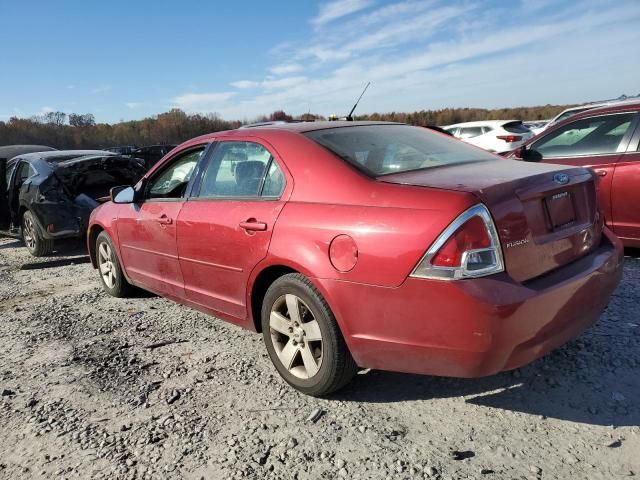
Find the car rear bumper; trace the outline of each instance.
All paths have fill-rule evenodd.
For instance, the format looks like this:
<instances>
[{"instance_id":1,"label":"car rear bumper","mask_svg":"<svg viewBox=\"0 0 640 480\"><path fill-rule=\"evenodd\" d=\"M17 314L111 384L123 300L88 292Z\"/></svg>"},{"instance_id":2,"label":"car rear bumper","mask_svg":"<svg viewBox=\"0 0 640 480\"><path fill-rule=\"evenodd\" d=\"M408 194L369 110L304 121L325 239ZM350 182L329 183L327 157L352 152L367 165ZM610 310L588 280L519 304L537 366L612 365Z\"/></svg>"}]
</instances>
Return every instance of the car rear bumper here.
<instances>
[{"instance_id":1,"label":"car rear bumper","mask_svg":"<svg viewBox=\"0 0 640 480\"><path fill-rule=\"evenodd\" d=\"M317 280L329 299L355 360L361 367L412 373L460 377L485 376L524 365L575 338L598 319L622 276L623 244L607 229L600 247L587 256L542 277L522 284L514 281L505 273L483 278L449 282L409 278L398 288L387 288L329 280Z\"/></svg>"}]
</instances>

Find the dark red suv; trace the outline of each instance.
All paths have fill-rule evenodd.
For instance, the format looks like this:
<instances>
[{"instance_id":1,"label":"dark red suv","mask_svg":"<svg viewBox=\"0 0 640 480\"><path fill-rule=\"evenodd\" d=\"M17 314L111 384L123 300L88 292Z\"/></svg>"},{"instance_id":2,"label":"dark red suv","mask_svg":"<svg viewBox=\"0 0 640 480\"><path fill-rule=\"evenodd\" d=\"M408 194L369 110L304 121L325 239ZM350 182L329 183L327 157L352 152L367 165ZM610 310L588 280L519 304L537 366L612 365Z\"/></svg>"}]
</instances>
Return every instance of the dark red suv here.
<instances>
[{"instance_id":1,"label":"dark red suv","mask_svg":"<svg viewBox=\"0 0 640 480\"><path fill-rule=\"evenodd\" d=\"M606 223L623 242L625 246L640 247L640 102L635 100L631 102L623 102L582 112L552 127L526 142L523 147L514 151L508 158L520 158L529 161L588 167L593 168L599 177L599 192Z\"/></svg>"}]
</instances>

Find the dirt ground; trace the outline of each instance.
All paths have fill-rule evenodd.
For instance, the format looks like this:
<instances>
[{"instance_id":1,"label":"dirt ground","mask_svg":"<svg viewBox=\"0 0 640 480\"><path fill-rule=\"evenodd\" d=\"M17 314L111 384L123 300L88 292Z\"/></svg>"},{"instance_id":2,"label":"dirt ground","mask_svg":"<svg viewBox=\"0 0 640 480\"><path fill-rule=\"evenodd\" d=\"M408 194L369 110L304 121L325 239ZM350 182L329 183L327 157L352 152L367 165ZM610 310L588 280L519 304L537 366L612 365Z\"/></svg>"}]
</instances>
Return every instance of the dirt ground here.
<instances>
[{"instance_id":1,"label":"dirt ground","mask_svg":"<svg viewBox=\"0 0 640 480\"><path fill-rule=\"evenodd\" d=\"M623 281L599 322L575 341L527 367L488 378L468 380L414 376L372 371L358 375L352 384L330 399L314 399L297 393L280 380L268 359L260 336L151 295L124 301L104 295L80 245L64 245L64 254L34 260L16 240L2 238L0 248L0 478L153 478L394 479L417 478L466 479L611 479L640 475L640 260L636 254L627 257Z\"/></svg>"}]
</instances>

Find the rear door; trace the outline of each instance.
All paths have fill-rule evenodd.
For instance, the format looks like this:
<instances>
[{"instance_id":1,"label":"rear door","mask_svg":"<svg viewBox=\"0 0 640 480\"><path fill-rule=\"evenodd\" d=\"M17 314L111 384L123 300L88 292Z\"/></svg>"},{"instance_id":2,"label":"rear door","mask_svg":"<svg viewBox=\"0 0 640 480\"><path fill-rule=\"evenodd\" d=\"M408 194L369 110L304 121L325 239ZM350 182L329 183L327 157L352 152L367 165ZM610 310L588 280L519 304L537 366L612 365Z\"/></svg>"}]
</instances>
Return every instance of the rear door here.
<instances>
[{"instance_id":1,"label":"rear door","mask_svg":"<svg viewBox=\"0 0 640 480\"><path fill-rule=\"evenodd\" d=\"M613 227L612 196L612 183L616 164L626 150L629 143L637 115L634 111L621 113L598 115L573 121L566 124L543 135L531 144L529 149L540 156L541 161L558 164L589 167L593 168L599 177L598 188L600 202L608 225Z\"/></svg>"},{"instance_id":2,"label":"rear door","mask_svg":"<svg viewBox=\"0 0 640 480\"><path fill-rule=\"evenodd\" d=\"M20 197L24 189L24 193L28 192L30 188L30 183L29 179L36 173L35 170L28 161L20 160L14 168L8 172L8 190L7 194L10 219L14 226L19 226L22 220L19 218L20 204Z\"/></svg>"},{"instance_id":3,"label":"rear door","mask_svg":"<svg viewBox=\"0 0 640 480\"><path fill-rule=\"evenodd\" d=\"M133 281L150 290L170 298L179 299L184 298L184 283L178 259L176 239L176 228L178 216L185 202L186 192L196 165L204 153L206 144L179 153L167 162L165 166L153 174L146 185L142 201L136 204L121 205L117 221L117 229L121 254L125 271Z\"/></svg>"},{"instance_id":4,"label":"rear door","mask_svg":"<svg viewBox=\"0 0 640 480\"><path fill-rule=\"evenodd\" d=\"M266 143L255 139L240 141L222 141L218 143L209 159L196 192L185 204L178 219L178 251L185 284L186 299L239 321L246 317L246 289L249 275L258 262L266 256L275 222L284 205L286 181L284 168L274 149Z\"/></svg>"},{"instance_id":5,"label":"rear door","mask_svg":"<svg viewBox=\"0 0 640 480\"><path fill-rule=\"evenodd\" d=\"M625 244L640 247L640 121L637 125L634 136L628 146L626 152L621 155L615 167L611 188L612 222L615 233L625 240Z\"/></svg>"}]
</instances>

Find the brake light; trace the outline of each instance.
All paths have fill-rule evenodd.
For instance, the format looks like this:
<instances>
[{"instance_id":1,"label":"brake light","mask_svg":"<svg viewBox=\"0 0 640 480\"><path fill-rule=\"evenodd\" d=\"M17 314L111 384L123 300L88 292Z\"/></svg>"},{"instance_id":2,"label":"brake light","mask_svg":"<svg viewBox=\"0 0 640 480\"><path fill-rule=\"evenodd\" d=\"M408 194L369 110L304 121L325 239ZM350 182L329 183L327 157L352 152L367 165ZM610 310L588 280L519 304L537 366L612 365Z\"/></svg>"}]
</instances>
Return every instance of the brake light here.
<instances>
[{"instance_id":1,"label":"brake light","mask_svg":"<svg viewBox=\"0 0 640 480\"><path fill-rule=\"evenodd\" d=\"M455 280L472 277L479 277L496 273L504 270L502 253L497 233L491 217L486 207L481 203L464 212L452 222L436 240L412 272L411 277Z\"/></svg>"},{"instance_id":2,"label":"brake light","mask_svg":"<svg viewBox=\"0 0 640 480\"><path fill-rule=\"evenodd\" d=\"M444 267L460 267L463 253L472 250L476 250L491 247L491 241L487 229L482 218L476 216L469 220L453 234L436 254L431 263L433 266Z\"/></svg>"},{"instance_id":3,"label":"brake light","mask_svg":"<svg viewBox=\"0 0 640 480\"><path fill-rule=\"evenodd\" d=\"M522 139L522 136L514 135L506 135L500 136L500 135L495 138L497 138L504 141L508 143L511 143L519 141Z\"/></svg>"}]
</instances>

